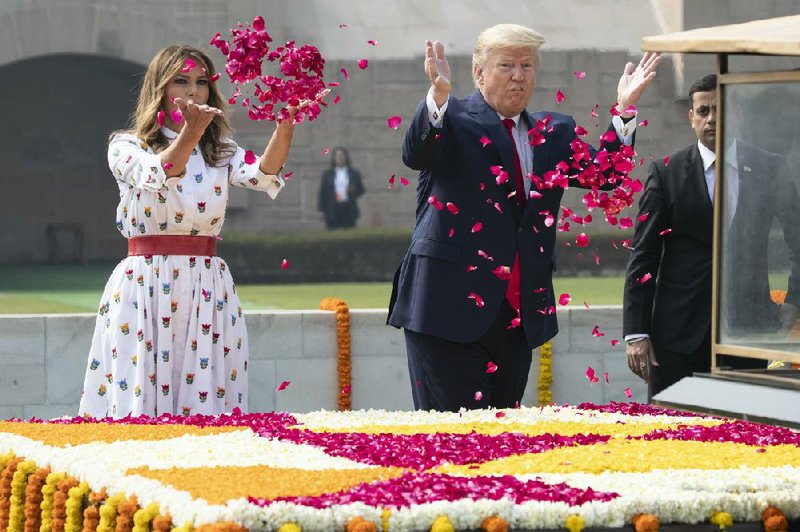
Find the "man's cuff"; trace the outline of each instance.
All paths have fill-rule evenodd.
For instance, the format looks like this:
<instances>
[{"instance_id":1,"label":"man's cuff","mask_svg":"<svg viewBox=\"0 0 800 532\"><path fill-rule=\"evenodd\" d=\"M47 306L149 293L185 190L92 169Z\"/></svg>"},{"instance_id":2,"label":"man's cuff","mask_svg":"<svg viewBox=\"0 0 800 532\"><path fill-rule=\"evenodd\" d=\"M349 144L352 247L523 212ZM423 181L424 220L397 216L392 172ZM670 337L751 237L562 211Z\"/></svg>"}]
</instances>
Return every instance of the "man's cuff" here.
<instances>
[{"instance_id":1,"label":"man's cuff","mask_svg":"<svg viewBox=\"0 0 800 532\"><path fill-rule=\"evenodd\" d=\"M621 142L626 145L631 145L637 122L636 115L626 123L620 116L614 115L612 118L612 124L614 127Z\"/></svg>"},{"instance_id":2,"label":"man's cuff","mask_svg":"<svg viewBox=\"0 0 800 532\"><path fill-rule=\"evenodd\" d=\"M433 88L431 87L427 93L426 102L428 111L428 115L431 126L438 128L442 127L443 120L449 101L449 96L447 101L439 108L433 98Z\"/></svg>"},{"instance_id":3,"label":"man's cuff","mask_svg":"<svg viewBox=\"0 0 800 532\"><path fill-rule=\"evenodd\" d=\"M636 333L638 334L633 334L625 335L624 340L627 343L633 343L633 342L642 340L650 338L648 334Z\"/></svg>"}]
</instances>

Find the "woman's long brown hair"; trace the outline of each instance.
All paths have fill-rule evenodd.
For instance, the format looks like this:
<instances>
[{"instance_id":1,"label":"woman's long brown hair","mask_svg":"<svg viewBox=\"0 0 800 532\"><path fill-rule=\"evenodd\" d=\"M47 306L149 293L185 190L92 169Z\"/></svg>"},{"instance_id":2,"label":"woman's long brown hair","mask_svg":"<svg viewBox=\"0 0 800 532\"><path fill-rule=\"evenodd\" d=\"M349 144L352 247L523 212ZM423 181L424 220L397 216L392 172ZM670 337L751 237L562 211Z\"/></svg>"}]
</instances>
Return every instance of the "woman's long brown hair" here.
<instances>
[{"instance_id":1,"label":"woman's long brown hair","mask_svg":"<svg viewBox=\"0 0 800 532\"><path fill-rule=\"evenodd\" d=\"M212 166L219 166L220 162L234 154L234 145L228 141L232 131L226 112L226 102L215 83L210 81L215 72L213 64L208 56L198 49L187 45L173 45L159 51L151 61L143 77L135 111L131 117L129 129L114 132L111 136L121 133L133 134L138 137L157 153L163 151L169 144L158 123L157 114L161 109L167 85L183 68L187 59L191 59L198 65L204 68L209 80L209 96L207 104L223 111L223 115L215 117L206 129L199 143L200 150L206 163Z\"/></svg>"}]
</instances>

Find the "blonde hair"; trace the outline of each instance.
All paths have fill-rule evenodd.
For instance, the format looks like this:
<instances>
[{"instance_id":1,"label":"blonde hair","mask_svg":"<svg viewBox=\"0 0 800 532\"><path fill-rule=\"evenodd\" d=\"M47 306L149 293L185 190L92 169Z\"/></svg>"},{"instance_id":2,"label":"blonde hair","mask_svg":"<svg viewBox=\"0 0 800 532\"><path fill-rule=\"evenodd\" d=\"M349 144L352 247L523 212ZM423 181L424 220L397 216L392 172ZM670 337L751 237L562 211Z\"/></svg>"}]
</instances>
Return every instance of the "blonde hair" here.
<instances>
[{"instance_id":1,"label":"blonde hair","mask_svg":"<svg viewBox=\"0 0 800 532\"><path fill-rule=\"evenodd\" d=\"M188 58L204 69L209 79L215 74L214 65L208 56L198 49L187 45L173 45L160 50L151 61L142 80L136 107L130 119L130 127L126 130L117 131L111 134L111 138L120 133L126 133L136 135L157 153L163 151L169 144L158 123L157 112L161 110L167 85L183 68ZM232 132L226 112L221 116L215 116L200 139L199 148L207 164L218 166L221 161L234 153L234 145L227 141ZM227 103L214 82L209 82L209 96L207 105L217 108L225 112Z\"/></svg>"},{"instance_id":2,"label":"blonde hair","mask_svg":"<svg viewBox=\"0 0 800 532\"><path fill-rule=\"evenodd\" d=\"M539 62L539 49L545 42L545 38L533 29L517 24L498 24L484 30L478 37L474 47L472 61L474 83L478 88L478 82L476 74L476 67L484 68L488 54L492 51L505 48L531 48L534 53L537 67Z\"/></svg>"}]
</instances>

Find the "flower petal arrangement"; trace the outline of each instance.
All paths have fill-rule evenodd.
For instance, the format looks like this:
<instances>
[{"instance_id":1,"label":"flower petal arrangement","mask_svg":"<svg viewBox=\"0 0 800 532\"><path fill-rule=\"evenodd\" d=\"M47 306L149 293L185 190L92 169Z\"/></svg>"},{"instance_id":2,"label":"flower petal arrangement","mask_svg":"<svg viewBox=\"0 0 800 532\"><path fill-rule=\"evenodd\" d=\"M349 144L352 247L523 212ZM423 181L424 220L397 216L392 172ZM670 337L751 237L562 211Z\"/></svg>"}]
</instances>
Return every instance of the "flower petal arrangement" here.
<instances>
[{"instance_id":1,"label":"flower petal arrangement","mask_svg":"<svg viewBox=\"0 0 800 532\"><path fill-rule=\"evenodd\" d=\"M763 521L769 529L800 519L800 433L785 428L673 411L631 403L454 412L322 411L303 414L268 413L125 418L117 421L82 418L0 422L0 522L10 530L52 529L75 530L510 530L617 528L632 524L636 530L657 530L660 524L711 523L721 525Z\"/></svg>"}]
</instances>

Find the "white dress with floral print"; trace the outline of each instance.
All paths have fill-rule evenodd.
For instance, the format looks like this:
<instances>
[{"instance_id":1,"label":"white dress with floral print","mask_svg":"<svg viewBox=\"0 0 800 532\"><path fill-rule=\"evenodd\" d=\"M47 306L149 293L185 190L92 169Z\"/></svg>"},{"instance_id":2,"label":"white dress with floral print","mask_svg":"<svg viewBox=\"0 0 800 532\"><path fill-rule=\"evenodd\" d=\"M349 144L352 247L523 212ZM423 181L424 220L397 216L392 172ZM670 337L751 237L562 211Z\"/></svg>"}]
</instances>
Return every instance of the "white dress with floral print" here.
<instances>
[{"instance_id":1,"label":"white dress with floral print","mask_svg":"<svg viewBox=\"0 0 800 532\"><path fill-rule=\"evenodd\" d=\"M248 401L248 342L242 311L232 278L224 261L217 256L128 256L116 267L106 285L101 301L87 366L79 413L93 417L174 414L220 414L238 407L246 412ZM117 211L117 227L126 238L145 235L194 235L217 236L224 221L229 185L241 186L265 192L274 199L284 185L282 178L261 173L257 164L246 164L244 150L237 147L235 153L217 167L207 165L197 148L187 162L185 176L168 178L160 164L160 157L133 135L121 134L110 142L108 154L109 165L120 189L120 201ZM164 134L172 140L177 134L163 127Z\"/></svg>"}]
</instances>

